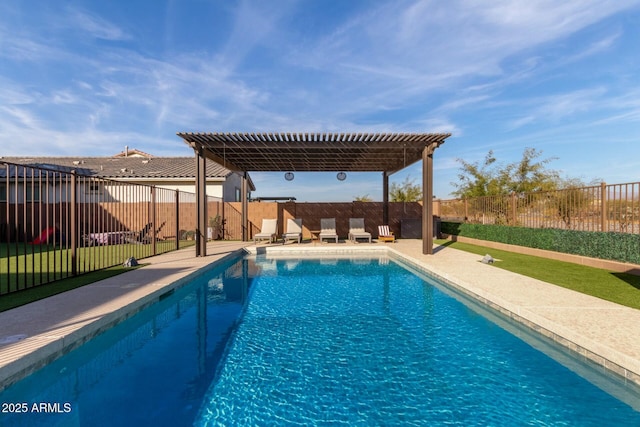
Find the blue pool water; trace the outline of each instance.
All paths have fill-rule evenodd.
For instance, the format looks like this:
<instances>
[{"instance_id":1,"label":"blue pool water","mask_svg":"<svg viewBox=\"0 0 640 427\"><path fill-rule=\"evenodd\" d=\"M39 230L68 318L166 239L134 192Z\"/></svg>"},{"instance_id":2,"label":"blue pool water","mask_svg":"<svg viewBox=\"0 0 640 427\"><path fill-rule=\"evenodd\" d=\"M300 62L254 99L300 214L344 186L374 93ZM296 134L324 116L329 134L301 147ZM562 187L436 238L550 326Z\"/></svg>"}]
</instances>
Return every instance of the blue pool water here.
<instances>
[{"instance_id":1,"label":"blue pool water","mask_svg":"<svg viewBox=\"0 0 640 427\"><path fill-rule=\"evenodd\" d=\"M29 413L0 413L1 426L116 426L341 425L461 425L465 426L564 425L569 426L640 425L640 412L627 403L640 401L638 392L567 358L563 351L552 347L549 353L568 360L566 367L532 346L545 347L543 340L517 338L527 334L516 328L509 333L446 288L388 259L348 260L277 260L258 257L229 261L176 292L1 393L0 403L28 403ZM57 413L36 413L32 405L45 402ZM621 400L591 384L591 380L620 396ZM588 373L589 381L573 372Z\"/></svg>"}]
</instances>

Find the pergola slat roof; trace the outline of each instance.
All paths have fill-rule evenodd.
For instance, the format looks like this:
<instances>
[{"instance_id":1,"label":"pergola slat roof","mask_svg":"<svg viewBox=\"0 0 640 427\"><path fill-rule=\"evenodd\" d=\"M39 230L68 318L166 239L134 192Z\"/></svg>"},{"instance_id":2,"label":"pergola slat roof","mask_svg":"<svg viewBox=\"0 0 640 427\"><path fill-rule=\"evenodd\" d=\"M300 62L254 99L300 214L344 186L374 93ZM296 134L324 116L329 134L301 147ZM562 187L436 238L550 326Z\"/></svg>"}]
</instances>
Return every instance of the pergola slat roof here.
<instances>
[{"instance_id":1,"label":"pergola slat roof","mask_svg":"<svg viewBox=\"0 0 640 427\"><path fill-rule=\"evenodd\" d=\"M197 152L201 147L203 156L218 163L228 169L242 172L255 171L344 171L362 172L381 171L391 174L422 159L423 150L428 147L435 149L445 141L451 134L447 133L337 133L321 132L315 133L303 132L299 133L285 132L247 133L176 133Z\"/></svg>"},{"instance_id":2,"label":"pergola slat roof","mask_svg":"<svg viewBox=\"0 0 640 427\"><path fill-rule=\"evenodd\" d=\"M452 135L448 133L345 133L312 132L216 133L177 133L195 152L198 166L196 191L197 207L197 233L196 256L206 256L206 240L204 232L207 228L206 189L203 181L206 159L211 160L230 170L242 172L247 176L247 172L310 171L329 172L333 171L354 172L383 172L383 222L388 222L388 183L389 175L423 159L423 200L431 201L432 193L433 151ZM423 254L432 254L433 224L431 220L423 220ZM242 188L243 240L247 240L248 220L247 192ZM423 218L432 218L432 203L423 203Z\"/></svg>"}]
</instances>

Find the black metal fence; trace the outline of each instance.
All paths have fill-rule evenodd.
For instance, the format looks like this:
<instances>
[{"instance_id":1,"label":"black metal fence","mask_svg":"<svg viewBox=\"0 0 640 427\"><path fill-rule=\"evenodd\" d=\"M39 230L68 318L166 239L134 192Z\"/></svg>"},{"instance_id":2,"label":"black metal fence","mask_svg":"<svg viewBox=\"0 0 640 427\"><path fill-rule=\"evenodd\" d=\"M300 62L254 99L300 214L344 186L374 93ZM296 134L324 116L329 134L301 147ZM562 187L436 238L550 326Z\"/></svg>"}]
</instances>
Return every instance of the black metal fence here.
<instances>
[{"instance_id":1,"label":"black metal fence","mask_svg":"<svg viewBox=\"0 0 640 427\"><path fill-rule=\"evenodd\" d=\"M130 257L141 259L194 244L196 224L196 194L152 186L105 179L58 167L38 167L14 164L0 161L0 295L19 291L74 276L123 264ZM209 238L222 237L224 224L222 200L209 196L208 207L211 228Z\"/></svg>"}]
</instances>

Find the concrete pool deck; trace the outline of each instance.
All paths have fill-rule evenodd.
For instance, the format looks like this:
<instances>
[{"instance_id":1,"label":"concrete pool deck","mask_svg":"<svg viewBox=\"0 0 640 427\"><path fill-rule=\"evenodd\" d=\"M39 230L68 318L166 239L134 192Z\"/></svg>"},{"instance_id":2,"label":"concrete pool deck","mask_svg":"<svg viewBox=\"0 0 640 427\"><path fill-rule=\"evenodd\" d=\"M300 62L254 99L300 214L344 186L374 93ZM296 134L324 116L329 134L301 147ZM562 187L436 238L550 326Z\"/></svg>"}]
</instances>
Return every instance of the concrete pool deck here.
<instances>
[{"instance_id":1,"label":"concrete pool deck","mask_svg":"<svg viewBox=\"0 0 640 427\"><path fill-rule=\"evenodd\" d=\"M172 289L187 282L202 269L244 248L251 253L280 255L321 254L380 254L388 252L400 257L413 267L443 279L459 292L463 293L524 324L633 383L640 384L640 311L626 307L503 270L480 262L480 256L446 247L437 247L434 255L423 255L421 240L400 240L396 243L346 243L254 245L250 242L213 242L208 245L207 257L195 258L193 248L164 254L143 260L146 266L105 280L17 308L0 313L0 391L8 386L157 300Z\"/></svg>"}]
</instances>

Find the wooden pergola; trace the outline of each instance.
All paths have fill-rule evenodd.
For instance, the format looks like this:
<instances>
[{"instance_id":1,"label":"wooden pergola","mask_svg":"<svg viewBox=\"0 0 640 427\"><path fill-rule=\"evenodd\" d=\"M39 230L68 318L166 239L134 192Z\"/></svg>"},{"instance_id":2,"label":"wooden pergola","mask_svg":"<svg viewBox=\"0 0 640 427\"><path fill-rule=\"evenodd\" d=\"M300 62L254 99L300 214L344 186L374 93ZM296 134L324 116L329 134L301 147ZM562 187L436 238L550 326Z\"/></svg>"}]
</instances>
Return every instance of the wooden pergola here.
<instances>
[{"instance_id":1,"label":"wooden pergola","mask_svg":"<svg viewBox=\"0 0 640 427\"><path fill-rule=\"evenodd\" d=\"M190 133L176 133L188 145L194 149L197 166L196 180L197 216L197 234L196 256L206 256L206 229L207 225L205 172L207 158L231 170L243 173L242 204L243 240L248 240L248 207L246 181L248 172L383 172L383 220L388 223L389 175L422 160L423 215L422 230L424 254L432 254L433 238L433 210L431 201L433 197L433 152L452 134L448 133L305 133L283 132L253 133Z\"/></svg>"}]
</instances>

